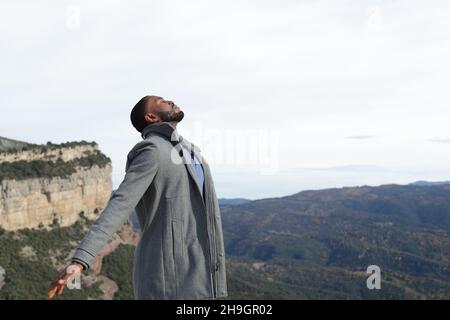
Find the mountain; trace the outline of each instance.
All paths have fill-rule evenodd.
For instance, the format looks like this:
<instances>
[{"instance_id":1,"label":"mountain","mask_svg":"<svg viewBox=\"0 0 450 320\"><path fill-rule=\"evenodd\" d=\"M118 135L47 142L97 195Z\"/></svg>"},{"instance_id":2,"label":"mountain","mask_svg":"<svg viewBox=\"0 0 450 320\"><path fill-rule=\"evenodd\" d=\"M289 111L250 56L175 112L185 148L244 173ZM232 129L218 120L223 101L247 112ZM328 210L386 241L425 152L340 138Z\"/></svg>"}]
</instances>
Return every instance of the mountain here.
<instances>
[{"instance_id":1,"label":"mountain","mask_svg":"<svg viewBox=\"0 0 450 320\"><path fill-rule=\"evenodd\" d=\"M242 198L220 198L218 199L219 205L237 205L245 203L251 201L250 199Z\"/></svg>"},{"instance_id":2,"label":"mountain","mask_svg":"<svg viewBox=\"0 0 450 320\"><path fill-rule=\"evenodd\" d=\"M289 196L251 201L241 205L222 207L223 223L226 251L230 259L231 284L236 298L348 299L448 299L450 295L450 185L435 186L399 185L385 185L377 187L351 187L300 192ZM368 265L379 265L382 276L382 290L369 290L366 286Z\"/></svg>"},{"instance_id":3,"label":"mountain","mask_svg":"<svg viewBox=\"0 0 450 320\"><path fill-rule=\"evenodd\" d=\"M391 185L336 188L301 192L292 195L255 200L241 199L224 199L220 201L225 243L229 299L448 299L450 295L450 183L420 183L405 185ZM50 283L72 255L76 247L110 197L110 160L100 152L94 143L79 142L56 145L15 145L5 141L0 156L0 265L0 299L44 299ZM133 299L133 291L131 282L134 250L139 234L132 226L137 222L132 218L99 254L92 269L82 276L82 290L67 290L61 299ZM381 290L369 290L366 285L369 265L378 265L381 270Z\"/></svg>"},{"instance_id":4,"label":"mountain","mask_svg":"<svg viewBox=\"0 0 450 320\"><path fill-rule=\"evenodd\" d=\"M0 227L9 230L38 227L47 227L55 223L64 226L69 226L79 219L81 215L95 217L103 210L111 194L112 183L111 174L112 169L111 160L102 153L95 142L71 142L56 144L49 142L45 145L30 144L6 138L0 138Z\"/></svg>"},{"instance_id":5,"label":"mountain","mask_svg":"<svg viewBox=\"0 0 450 320\"><path fill-rule=\"evenodd\" d=\"M423 181L417 181L412 183L411 183L408 185L424 186L428 186L445 185L450 185L450 181L439 181L435 182Z\"/></svg>"}]
</instances>

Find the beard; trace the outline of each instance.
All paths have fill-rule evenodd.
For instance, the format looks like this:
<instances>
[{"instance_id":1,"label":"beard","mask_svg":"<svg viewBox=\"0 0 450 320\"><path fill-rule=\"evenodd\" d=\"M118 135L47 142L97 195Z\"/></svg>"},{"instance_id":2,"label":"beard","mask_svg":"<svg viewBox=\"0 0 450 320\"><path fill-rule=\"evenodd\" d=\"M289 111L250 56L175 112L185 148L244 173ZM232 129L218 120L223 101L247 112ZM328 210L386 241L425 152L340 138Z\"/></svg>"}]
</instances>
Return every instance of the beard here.
<instances>
[{"instance_id":1,"label":"beard","mask_svg":"<svg viewBox=\"0 0 450 320\"><path fill-rule=\"evenodd\" d=\"M156 112L156 113L160 118L162 122L180 122L184 117L184 112L180 110L181 111L176 112L172 111L162 111Z\"/></svg>"}]
</instances>

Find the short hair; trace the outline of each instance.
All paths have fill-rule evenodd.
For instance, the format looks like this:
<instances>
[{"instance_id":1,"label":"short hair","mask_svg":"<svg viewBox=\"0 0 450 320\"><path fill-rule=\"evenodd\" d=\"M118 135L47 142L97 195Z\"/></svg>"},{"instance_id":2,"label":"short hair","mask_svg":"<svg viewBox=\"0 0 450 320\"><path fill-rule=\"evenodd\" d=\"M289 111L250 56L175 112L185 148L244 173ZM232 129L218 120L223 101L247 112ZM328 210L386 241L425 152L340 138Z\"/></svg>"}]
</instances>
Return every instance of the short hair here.
<instances>
[{"instance_id":1,"label":"short hair","mask_svg":"<svg viewBox=\"0 0 450 320\"><path fill-rule=\"evenodd\" d=\"M145 120L145 115L146 107L148 100L152 97L150 96L144 96L144 97L139 100L139 101L133 108L130 116L132 124L138 132L142 133L143 129L147 126L147 122Z\"/></svg>"}]
</instances>

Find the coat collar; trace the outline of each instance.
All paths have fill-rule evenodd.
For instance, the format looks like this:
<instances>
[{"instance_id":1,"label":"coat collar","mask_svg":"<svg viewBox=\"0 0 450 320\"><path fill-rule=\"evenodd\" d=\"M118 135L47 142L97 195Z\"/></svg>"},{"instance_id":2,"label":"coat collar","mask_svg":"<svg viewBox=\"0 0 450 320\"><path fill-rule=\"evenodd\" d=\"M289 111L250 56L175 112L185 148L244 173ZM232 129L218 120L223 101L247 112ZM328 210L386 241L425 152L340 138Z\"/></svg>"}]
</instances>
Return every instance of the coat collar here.
<instances>
[{"instance_id":1,"label":"coat collar","mask_svg":"<svg viewBox=\"0 0 450 320\"><path fill-rule=\"evenodd\" d=\"M173 143L174 144L178 144L176 143L183 141L183 136L179 135L178 131L174 128L168 123L164 122L159 122L161 123L150 124L146 126L143 130L141 135L143 139L146 139L150 133L155 133L163 136Z\"/></svg>"},{"instance_id":2,"label":"coat collar","mask_svg":"<svg viewBox=\"0 0 450 320\"><path fill-rule=\"evenodd\" d=\"M183 138L183 136L179 134L177 130L170 125L169 123L165 122L159 122L161 123L150 124L145 127L142 132L142 138L145 139L152 133L155 133L164 137L168 140L174 145L180 143L186 147L189 147L189 150L193 149L194 152L198 153L202 152L200 148L194 144Z\"/></svg>"},{"instance_id":3,"label":"coat collar","mask_svg":"<svg viewBox=\"0 0 450 320\"><path fill-rule=\"evenodd\" d=\"M197 146L185 139L180 135L179 135L178 131L169 124L164 122L159 122L161 123L150 124L143 129L142 134L142 138L145 139L152 133L160 135L164 137L172 143L173 147L177 149L180 153L180 155L184 160L185 165L187 170L194 181L197 187L199 194L201 195L204 193L200 191L201 186L199 185L197 180L197 176L191 164L193 161L187 161L187 159L189 152L196 155L197 159L201 160L201 163L203 170L207 169L207 165L200 153L202 151ZM182 146L187 147L188 154L186 155L182 150ZM205 178L207 173L204 170ZM204 202L206 200L202 197Z\"/></svg>"}]
</instances>

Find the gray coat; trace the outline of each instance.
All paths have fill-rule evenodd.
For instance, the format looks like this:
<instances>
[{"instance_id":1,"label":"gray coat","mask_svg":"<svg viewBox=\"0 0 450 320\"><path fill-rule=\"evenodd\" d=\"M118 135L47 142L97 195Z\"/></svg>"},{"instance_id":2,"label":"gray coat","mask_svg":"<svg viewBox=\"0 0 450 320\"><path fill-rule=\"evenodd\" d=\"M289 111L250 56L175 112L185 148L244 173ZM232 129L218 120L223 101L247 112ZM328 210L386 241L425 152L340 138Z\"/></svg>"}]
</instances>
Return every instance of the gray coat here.
<instances>
[{"instance_id":1,"label":"gray coat","mask_svg":"<svg viewBox=\"0 0 450 320\"><path fill-rule=\"evenodd\" d=\"M146 126L142 134L143 140L136 144L128 154L125 178L111 197L106 207L77 248L72 260L77 261L89 268L98 253L113 235L126 221L134 208L137 214L141 230L141 237L135 251L133 273L134 294L136 299L212 299L228 296L227 290L224 246L221 221L221 215L209 166L200 153L200 149L185 139L168 123L159 123ZM182 143L200 159L204 173L204 198L202 197L195 173L190 162L190 155L183 153L181 147L178 143Z\"/></svg>"}]
</instances>

